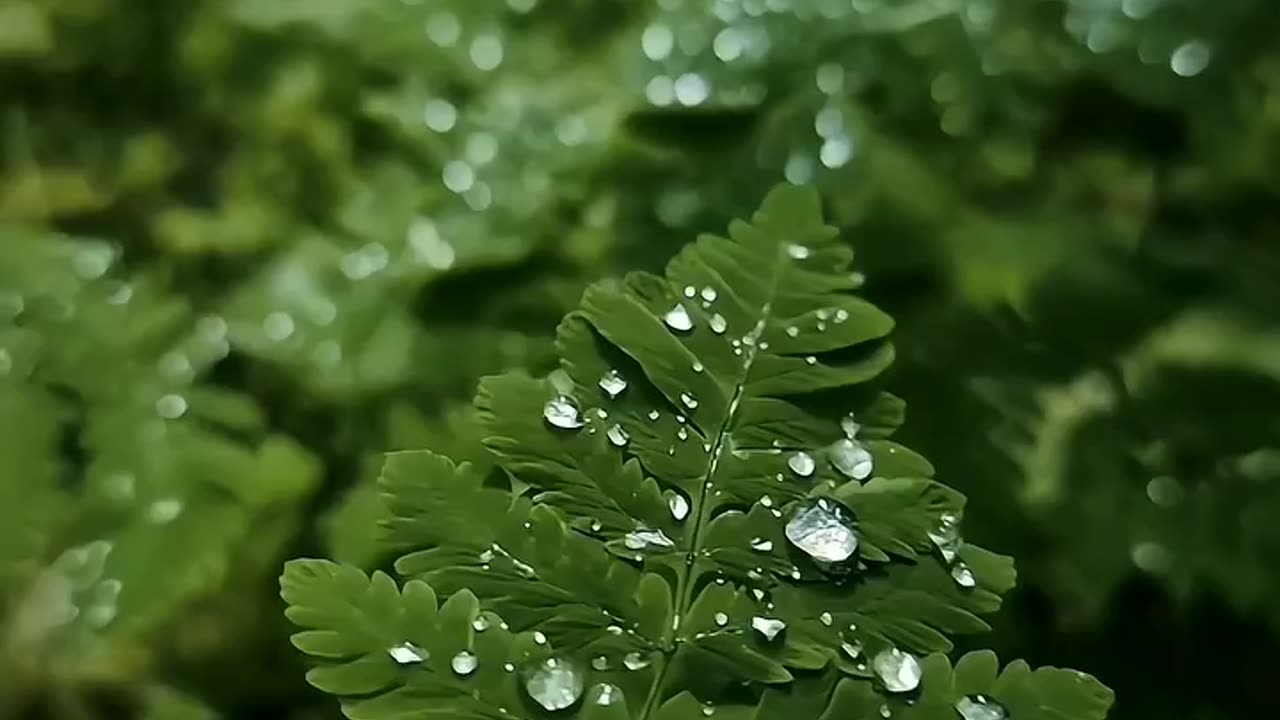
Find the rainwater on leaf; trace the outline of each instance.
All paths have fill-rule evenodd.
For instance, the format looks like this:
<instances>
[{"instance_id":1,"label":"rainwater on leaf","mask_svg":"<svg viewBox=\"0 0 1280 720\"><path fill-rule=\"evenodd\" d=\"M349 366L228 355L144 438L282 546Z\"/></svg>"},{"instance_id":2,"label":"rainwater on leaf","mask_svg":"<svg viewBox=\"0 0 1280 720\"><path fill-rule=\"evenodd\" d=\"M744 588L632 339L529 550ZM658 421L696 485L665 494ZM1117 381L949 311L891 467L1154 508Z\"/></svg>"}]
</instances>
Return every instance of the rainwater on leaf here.
<instances>
[{"instance_id":1,"label":"rainwater on leaf","mask_svg":"<svg viewBox=\"0 0 1280 720\"><path fill-rule=\"evenodd\" d=\"M851 439L847 438L838 441L830 447L829 457L832 465L842 474L854 480L864 480L872 474L873 468L873 459L871 453Z\"/></svg>"},{"instance_id":2,"label":"rainwater on leaf","mask_svg":"<svg viewBox=\"0 0 1280 720\"><path fill-rule=\"evenodd\" d=\"M834 500L820 498L815 500L799 501L790 511L785 530L786 537L794 546L814 560L823 563L842 563L849 560L857 550L860 538L856 529L852 512Z\"/></svg>"},{"instance_id":3,"label":"rainwater on leaf","mask_svg":"<svg viewBox=\"0 0 1280 720\"><path fill-rule=\"evenodd\" d=\"M584 687L583 674L569 661L557 658L546 658L532 667L526 674L524 681L524 687L530 698L547 711L557 711L566 709L575 704L582 695Z\"/></svg>"},{"instance_id":4,"label":"rainwater on leaf","mask_svg":"<svg viewBox=\"0 0 1280 720\"><path fill-rule=\"evenodd\" d=\"M606 374L602 376L598 382L600 389L611 399L616 399L627 388L628 384L625 378L623 378L617 370L609 370Z\"/></svg>"},{"instance_id":5,"label":"rainwater on leaf","mask_svg":"<svg viewBox=\"0 0 1280 720\"><path fill-rule=\"evenodd\" d=\"M767 642L771 642L781 634L786 628L786 623L781 619L756 616L751 619L751 627L757 634Z\"/></svg>"},{"instance_id":6,"label":"rainwater on leaf","mask_svg":"<svg viewBox=\"0 0 1280 720\"><path fill-rule=\"evenodd\" d=\"M971 695L960 698L955 704L955 709L962 720L1008 720L1008 712L1000 703L985 695Z\"/></svg>"},{"instance_id":7,"label":"rainwater on leaf","mask_svg":"<svg viewBox=\"0 0 1280 720\"><path fill-rule=\"evenodd\" d=\"M797 475L801 477L810 477L813 473L815 469L815 463L811 455L806 452L800 451L790 456L787 461L788 467Z\"/></svg>"},{"instance_id":8,"label":"rainwater on leaf","mask_svg":"<svg viewBox=\"0 0 1280 720\"><path fill-rule=\"evenodd\" d=\"M583 428L584 423L576 403L569 396L559 395L546 403L543 412L544 419L552 426L560 429L571 430Z\"/></svg>"},{"instance_id":9,"label":"rainwater on leaf","mask_svg":"<svg viewBox=\"0 0 1280 720\"><path fill-rule=\"evenodd\" d=\"M896 693L913 692L919 686L922 674L921 666L916 658L912 655L896 648L892 648L880 652L875 657L872 664L875 673L887 690Z\"/></svg>"},{"instance_id":10,"label":"rainwater on leaf","mask_svg":"<svg viewBox=\"0 0 1280 720\"><path fill-rule=\"evenodd\" d=\"M678 332L687 332L693 329L693 321L683 304L677 304L665 314L664 319L665 324L671 329Z\"/></svg>"},{"instance_id":11,"label":"rainwater on leaf","mask_svg":"<svg viewBox=\"0 0 1280 720\"><path fill-rule=\"evenodd\" d=\"M406 642L389 648L387 652L395 662L402 665L419 663L425 661L428 657L427 651L411 643Z\"/></svg>"}]
</instances>

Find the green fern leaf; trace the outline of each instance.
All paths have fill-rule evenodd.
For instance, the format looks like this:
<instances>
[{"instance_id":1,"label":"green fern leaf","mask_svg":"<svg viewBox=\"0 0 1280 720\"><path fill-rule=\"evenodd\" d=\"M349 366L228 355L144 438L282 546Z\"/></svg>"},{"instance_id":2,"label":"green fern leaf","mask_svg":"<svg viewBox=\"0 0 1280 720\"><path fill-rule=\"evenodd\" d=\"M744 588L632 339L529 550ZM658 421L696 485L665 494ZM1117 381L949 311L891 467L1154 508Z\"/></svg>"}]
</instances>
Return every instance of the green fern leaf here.
<instances>
[{"instance_id":1,"label":"green fern leaf","mask_svg":"<svg viewBox=\"0 0 1280 720\"><path fill-rule=\"evenodd\" d=\"M400 555L394 568L407 579L404 594L437 592L464 606L450 622L403 627L392 579L308 561L288 568L283 583L295 622L328 634L296 636L301 650L342 663L318 668L313 683L348 698L346 710L354 718L397 717L413 706L414 688L439 684L438 706L454 702L461 717L508 717L545 700L546 684L513 682L496 669L508 664L533 678L550 661L563 670L553 688L578 700L588 686L611 702L573 704L585 716L616 705L619 718L693 718L713 711L731 717L866 717L901 705L905 717L952 718L963 701L945 658L951 635L981 631L1015 577L1010 559L962 542L956 528L964 497L935 481L927 460L888 439L903 419L903 405L876 383L893 358L890 317L847 292L857 286L849 251L821 221L816 194L787 185L772 192L751 222L731 224L729 238L705 236L671 261L665 278L641 273L592 287L558 330L562 369L544 381L517 372L482 381L476 405L503 480L423 450L389 455L380 483L386 510L384 543ZM1083 674L1061 693L1050 671L1002 686L992 672L979 686L991 708L1042 707L1042 717L1103 717L1110 692ZM483 646L490 674L472 682L435 660L397 669L398 644L432 642L431 626L452 638L433 659ZM502 633L473 635L466 630L482 606L502 619ZM342 592L321 589L308 576L342 577ZM1101 698L1087 714L1073 714L1085 698ZM1005 674L1016 679L1026 667L1014 664ZM324 614L307 609L333 602Z\"/></svg>"}]
</instances>

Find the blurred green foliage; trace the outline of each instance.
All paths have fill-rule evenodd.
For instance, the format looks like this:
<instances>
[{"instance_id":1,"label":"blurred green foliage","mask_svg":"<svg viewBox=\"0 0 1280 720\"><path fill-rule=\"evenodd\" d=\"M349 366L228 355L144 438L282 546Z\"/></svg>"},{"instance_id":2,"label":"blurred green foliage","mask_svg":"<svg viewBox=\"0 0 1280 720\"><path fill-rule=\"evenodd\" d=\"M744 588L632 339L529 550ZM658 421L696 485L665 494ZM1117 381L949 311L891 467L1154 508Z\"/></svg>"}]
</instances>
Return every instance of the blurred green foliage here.
<instances>
[{"instance_id":1,"label":"blurred green foliage","mask_svg":"<svg viewBox=\"0 0 1280 720\"><path fill-rule=\"evenodd\" d=\"M691 235L747 214L779 178L817 186L845 238L857 246L868 296L898 318L901 355L891 385L914 408L903 432L969 500L968 527L975 540L1018 558L1022 580L996 630L1001 653L1088 669L1118 692L1113 718L1270 716L1277 709L1265 681L1278 646L1277 481L1280 231L1280 10L1265 0L657 0L638 4L591 0L140 0L0 0L0 487L0 717L331 717L330 705L304 688L272 595L280 560L310 551L378 567L363 529L380 451L425 446L462 458L480 454L476 427L460 407L479 376L512 367L549 369L555 325L588 282L632 268L657 268Z\"/></svg>"}]
</instances>

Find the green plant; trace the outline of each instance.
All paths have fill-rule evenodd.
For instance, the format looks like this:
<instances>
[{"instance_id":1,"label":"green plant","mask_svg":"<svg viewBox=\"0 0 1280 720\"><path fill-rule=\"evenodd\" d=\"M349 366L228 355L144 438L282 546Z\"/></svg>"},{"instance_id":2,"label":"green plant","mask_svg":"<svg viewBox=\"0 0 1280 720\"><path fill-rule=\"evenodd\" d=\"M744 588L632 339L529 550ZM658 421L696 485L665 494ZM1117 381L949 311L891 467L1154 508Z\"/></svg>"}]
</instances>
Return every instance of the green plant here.
<instances>
[{"instance_id":1,"label":"green plant","mask_svg":"<svg viewBox=\"0 0 1280 720\"><path fill-rule=\"evenodd\" d=\"M1001 672L994 654L970 653L951 666L948 635L979 632L1015 579L1011 560L962 541L958 526L964 498L935 480L927 460L888 439L903 420L904 403L881 389L879 377L892 363L891 318L848 292L858 286L850 251L821 220L816 193L786 185L772 192L752 221L731 224L729 238L704 236L669 263L666 278L640 273L592 287L558 330L561 370L542 381L517 372L483 380L476 405L498 471L487 473L424 450L391 454L380 478L385 546L400 553L394 568L405 581L321 560L293 560L281 579L288 617L304 629L292 637L297 648L323 662L307 675L314 685L342 698L345 713L359 720L409 716L463 718L537 717L548 711L594 718L797 717L1012 718L1103 718L1111 692L1084 673L1014 663Z\"/></svg>"}]
</instances>

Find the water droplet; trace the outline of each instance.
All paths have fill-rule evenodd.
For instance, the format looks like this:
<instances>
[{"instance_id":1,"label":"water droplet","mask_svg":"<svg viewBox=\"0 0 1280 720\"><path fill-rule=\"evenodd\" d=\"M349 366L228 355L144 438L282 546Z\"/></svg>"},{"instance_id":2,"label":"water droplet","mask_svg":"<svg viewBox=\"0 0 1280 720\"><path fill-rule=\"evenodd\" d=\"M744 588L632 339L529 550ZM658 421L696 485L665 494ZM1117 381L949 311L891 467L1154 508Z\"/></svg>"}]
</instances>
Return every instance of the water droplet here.
<instances>
[{"instance_id":1,"label":"water droplet","mask_svg":"<svg viewBox=\"0 0 1280 720\"><path fill-rule=\"evenodd\" d=\"M686 441L689 435L687 429L684 427L680 427L677 431L677 438L682 441Z\"/></svg>"},{"instance_id":2,"label":"water droplet","mask_svg":"<svg viewBox=\"0 0 1280 720\"><path fill-rule=\"evenodd\" d=\"M674 84L670 77L663 75L657 75L650 79L645 88L645 94L650 103L657 106L667 106L675 101Z\"/></svg>"},{"instance_id":3,"label":"water droplet","mask_svg":"<svg viewBox=\"0 0 1280 720\"><path fill-rule=\"evenodd\" d=\"M817 361L815 356L810 355L805 357L805 362L810 365L816 365Z\"/></svg>"},{"instance_id":4,"label":"water droplet","mask_svg":"<svg viewBox=\"0 0 1280 720\"><path fill-rule=\"evenodd\" d=\"M608 706L620 701L622 697L622 692L617 686L606 683L601 683L593 687L590 696L590 702L595 705L600 706Z\"/></svg>"},{"instance_id":5,"label":"water droplet","mask_svg":"<svg viewBox=\"0 0 1280 720\"><path fill-rule=\"evenodd\" d=\"M665 324L673 330L680 332L685 332L690 331L693 327L693 321L683 304L678 304L665 314L664 319Z\"/></svg>"},{"instance_id":6,"label":"water droplet","mask_svg":"<svg viewBox=\"0 0 1280 720\"><path fill-rule=\"evenodd\" d=\"M1195 40L1186 43L1175 49L1170 58L1170 66L1173 72L1182 77L1190 77L1200 74L1209 64L1212 54L1211 48L1203 41Z\"/></svg>"},{"instance_id":7,"label":"water droplet","mask_svg":"<svg viewBox=\"0 0 1280 720\"><path fill-rule=\"evenodd\" d=\"M453 671L459 675L464 676L471 674L477 668L477 659L475 655L466 651L462 651L453 657L450 664Z\"/></svg>"},{"instance_id":8,"label":"water droplet","mask_svg":"<svg viewBox=\"0 0 1280 720\"><path fill-rule=\"evenodd\" d=\"M892 714L890 707L886 704L882 704L879 710L879 713L882 718L890 718Z\"/></svg>"},{"instance_id":9,"label":"water droplet","mask_svg":"<svg viewBox=\"0 0 1280 720\"><path fill-rule=\"evenodd\" d=\"M714 715L715 709L713 705L709 704L705 704L701 710L702 715L708 717Z\"/></svg>"},{"instance_id":10,"label":"water droplet","mask_svg":"<svg viewBox=\"0 0 1280 720\"><path fill-rule=\"evenodd\" d=\"M718 32L713 41L712 49L717 58L724 62L732 62L741 56L744 48L744 43L740 32L731 27L727 27Z\"/></svg>"},{"instance_id":11,"label":"water droplet","mask_svg":"<svg viewBox=\"0 0 1280 720\"><path fill-rule=\"evenodd\" d=\"M714 615L713 619L716 625L722 627L728 624L729 619L728 615L722 612L718 612Z\"/></svg>"},{"instance_id":12,"label":"water droplet","mask_svg":"<svg viewBox=\"0 0 1280 720\"><path fill-rule=\"evenodd\" d=\"M691 395L687 393L681 393L680 398L681 402L690 410L696 409L698 406L698 401Z\"/></svg>"},{"instance_id":13,"label":"water droplet","mask_svg":"<svg viewBox=\"0 0 1280 720\"><path fill-rule=\"evenodd\" d=\"M643 52L650 60L657 61L663 60L669 56L673 49L675 40L674 34L670 28L663 24L655 23L646 27L641 36L641 43Z\"/></svg>"},{"instance_id":14,"label":"water droplet","mask_svg":"<svg viewBox=\"0 0 1280 720\"><path fill-rule=\"evenodd\" d=\"M721 314L717 313L711 317L709 322L711 330L716 334L719 335L723 334L727 329L727 321Z\"/></svg>"},{"instance_id":15,"label":"water droplet","mask_svg":"<svg viewBox=\"0 0 1280 720\"><path fill-rule=\"evenodd\" d=\"M174 420L183 416L188 408L188 402L180 395L170 393L163 396L158 399L155 404L155 408L158 415L165 419Z\"/></svg>"},{"instance_id":16,"label":"water droplet","mask_svg":"<svg viewBox=\"0 0 1280 720\"><path fill-rule=\"evenodd\" d=\"M623 661L623 665L629 670L635 671L648 667L651 662L650 658L638 652L632 652L625 655Z\"/></svg>"},{"instance_id":17,"label":"water droplet","mask_svg":"<svg viewBox=\"0 0 1280 720\"><path fill-rule=\"evenodd\" d=\"M538 645L544 645L548 642L545 634L540 631L535 631L532 636L533 641Z\"/></svg>"},{"instance_id":18,"label":"water droplet","mask_svg":"<svg viewBox=\"0 0 1280 720\"><path fill-rule=\"evenodd\" d=\"M957 585L963 588L970 589L976 586L976 579L970 568L963 562L957 562L951 569L951 576Z\"/></svg>"},{"instance_id":19,"label":"water droplet","mask_svg":"<svg viewBox=\"0 0 1280 720\"><path fill-rule=\"evenodd\" d=\"M573 400L567 396L561 395L545 403L543 415L546 422L557 428L569 430L580 429L584 424L578 408Z\"/></svg>"},{"instance_id":20,"label":"water droplet","mask_svg":"<svg viewBox=\"0 0 1280 720\"><path fill-rule=\"evenodd\" d=\"M830 612L823 612L819 617L819 621L824 625L830 627L833 623L833 617Z\"/></svg>"},{"instance_id":21,"label":"water droplet","mask_svg":"<svg viewBox=\"0 0 1280 720\"><path fill-rule=\"evenodd\" d=\"M863 480L871 475L873 468L873 459L871 453L853 440L847 438L837 441L831 448L828 456L832 465L841 473L847 477L857 480Z\"/></svg>"},{"instance_id":22,"label":"water droplet","mask_svg":"<svg viewBox=\"0 0 1280 720\"><path fill-rule=\"evenodd\" d=\"M771 540L765 538L757 537L751 540L750 545L751 549L760 552L772 552L774 546Z\"/></svg>"},{"instance_id":23,"label":"water droplet","mask_svg":"<svg viewBox=\"0 0 1280 720\"><path fill-rule=\"evenodd\" d=\"M787 245L787 249L788 255L793 259L801 260L806 259L810 256L810 249L805 246L793 243Z\"/></svg>"},{"instance_id":24,"label":"water droplet","mask_svg":"<svg viewBox=\"0 0 1280 720\"><path fill-rule=\"evenodd\" d=\"M828 139L822 144L819 153L819 158L823 165L832 169L840 168L847 164L853 155L853 144L847 136L839 135Z\"/></svg>"},{"instance_id":25,"label":"water droplet","mask_svg":"<svg viewBox=\"0 0 1280 720\"><path fill-rule=\"evenodd\" d=\"M962 543L959 531L959 519L954 513L944 513L940 518L940 523L938 528L928 533L928 537L938 548L947 564L953 562Z\"/></svg>"},{"instance_id":26,"label":"water droplet","mask_svg":"<svg viewBox=\"0 0 1280 720\"><path fill-rule=\"evenodd\" d=\"M855 438L857 434L861 429L861 425L856 422L854 415L851 413L842 418L840 424L841 428L846 437L851 440Z\"/></svg>"},{"instance_id":27,"label":"water droplet","mask_svg":"<svg viewBox=\"0 0 1280 720\"><path fill-rule=\"evenodd\" d=\"M609 662L607 656L601 655L594 658L591 663L593 668L599 671L603 671L607 670L609 666Z\"/></svg>"},{"instance_id":28,"label":"water droplet","mask_svg":"<svg viewBox=\"0 0 1280 720\"><path fill-rule=\"evenodd\" d=\"M705 368L702 362L695 360L692 365L692 369L695 373L699 373L703 372Z\"/></svg>"},{"instance_id":29,"label":"water droplet","mask_svg":"<svg viewBox=\"0 0 1280 720\"><path fill-rule=\"evenodd\" d=\"M660 417L660 412L657 410L653 410L648 413L647 417L652 421L657 421Z\"/></svg>"},{"instance_id":30,"label":"water droplet","mask_svg":"<svg viewBox=\"0 0 1280 720\"><path fill-rule=\"evenodd\" d=\"M461 26L457 18L452 12L435 12L427 21L425 25L425 30L428 37L432 42L440 46L453 46L461 36Z\"/></svg>"},{"instance_id":31,"label":"water droplet","mask_svg":"<svg viewBox=\"0 0 1280 720\"><path fill-rule=\"evenodd\" d=\"M878 653L873 660L873 668L886 690L896 693L911 692L919 686L921 678L921 668L917 659L912 655L896 648L892 648Z\"/></svg>"},{"instance_id":32,"label":"water droplet","mask_svg":"<svg viewBox=\"0 0 1280 720\"><path fill-rule=\"evenodd\" d=\"M263 331L267 338L274 341L282 341L287 339L295 332L295 323L291 315L282 311L273 311L266 316L263 322Z\"/></svg>"},{"instance_id":33,"label":"water droplet","mask_svg":"<svg viewBox=\"0 0 1280 720\"><path fill-rule=\"evenodd\" d=\"M469 55L474 65L481 71L490 71L496 69L503 61L504 51L502 41L496 34L480 34L473 39L469 49Z\"/></svg>"},{"instance_id":34,"label":"water droplet","mask_svg":"<svg viewBox=\"0 0 1280 720\"><path fill-rule=\"evenodd\" d=\"M700 294L703 300L707 302L713 302L717 299L718 295L717 291L712 286L704 286L701 291Z\"/></svg>"},{"instance_id":35,"label":"water droplet","mask_svg":"<svg viewBox=\"0 0 1280 720\"><path fill-rule=\"evenodd\" d=\"M769 508L773 506L773 502L771 496L765 495L761 497L759 503L764 507Z\"/></svg>"},{"instance_id":36,"label":"water droplet","mask_svg":"<svg viewBox=\"0 0 1280 720\"><path fill-rule=\"evenodd\" d=\"M429 653L425 650L411 643L406 642L392 647L387 650L388 653L394 661L401 665L419 663L424 661L429 657Z\"/></svg>"},{"instance_id":37,"label":"water droplet","mask_svg":"<svg viewBox=\"0 0 1280 720\"><path fill-rule=\"evenodd\" d=\"M841 647L842 651L851 659L857 659L861 654L863 649L861 643L856 640L842 642Z\"/></svg>"},{"instance_id":38,"label":"water droplet","mask_svg":"<svg viewBox=\"0 0 1280 720\"><path fill-rule=\"evenodd\" d=\"M650 529L640 529L627 533L624 537L624 544L626 548L633 550L640 550L652 548L668 549L674 547L673 541L660 530Z\"/></svg>"},{"instance_id":39,"label":"water droplet","mask_svg":"<svg viewBox=\"0 0 1280 720\"><path fill-rule=\"evenodd\" d=\"M697 294L697 290L695 286L691 285L686 285L683 291L684 297L691 299L695 298Z\"/></svg>"},{"instance_id":40,"label":"water droplet","mask_svg":"<svg viewBox=\"0 0 1280 720\"><path fill-rule=\"evenodd\" d=\"M474 185L475 179L475 174L471 165L462 160L452 160L445 165L442 172L442 179L445 186L450 190L456 193L464 193Z\"/></svg>"},{"instance_id":41,"label":"water droplet","mask_svg":"<svg viewBox=\"0 0 1280 720\"><path fill-rule=\"evenodd\" d=\"M694 106L703 102L709 97L710 87L706 79L698 73L684 73L675 80L674 89L676 100L681 104L687 106Z\"/></svg>"},{"instance_id":42,"label":"water droplet","mask_svg":"<svg viewBox=\"0 0 1280 720\"><path fill-rule=\"evenodd\" d=\"M857 550L859 537L855 529L852 512L836 502L824 498L802 502L798 504L785 528L786 537L794 545L816 561L827 563L841 563L852 557Z\"/></svg>"},{"instance_id":43,"label":"water droplet","mask_svg":"<svg viewBox=\"0 0 1280 720\"><path fill-rule=\"evenodd\" d=\"M790 456L787 461L788 467L797 475L801 477L809 477L814 473L816 465L811 455L804 451L800 451Z\"/></svg>"},{"instance_id":44,"label":"water droplet","mask_svg":"<svg viewBox=\"0 0 1280 720\"><path fill-rule=\"evenodd\" d=\"M665 494L669 510L672 516L677 522L681 522L687 518L690 510L690 505L688 499L680 492L673 490L668 490Z\"/></svg>"},{"instance_id":45,"label":"water droplet","mask_svg":"<svg viewBox=\"0 0 1280 720\"><path fill-rule=\"evenodd\" d=\"M490 626L490 621L486 615L479 615L473 620L472 625L473 629L477 632L485 632Z\"/></svg>"},{"instance_id":46,"label":"water droplet","mask_svg":"<svg viewBox=\"0 0 1280 720\"><path fill-rule=\"evenodd\" d=\"M184 508L182 501L175 498L166 498L155 501L148 507L147 514L147 519L152 523L158 525L165 525L177 519L181 514Z\"/></svg>"},{"instance_id":47,"label":"water droplet","mask_svg":"<svg viewBox=\"0 0 1280 720\"><path fill-rule=\"evenodd\" d=\"M1008 712L1000 703L984 695L971 695L960 698L955 704L955 709L963 720L1007 720Z\"/></svg>"},{"instance_id":48,"label":"water droplet","mask_svg":"<svg viewBox=\"0 0 1280 720\"><path fill-rule=\"evenodd\" d=\"M612 444L618 447L625 447L629 441L629 435L625 429L619 424L614 424L607 432L607 437Z\"/></svg>"},{"instance_id":49,"label":"water droplet","mask_svg":"<svg viewBox=\"0 0 1280 720\"><path fill-rule=\"evenodd\" d=\"M534 701L547 711L557 711L569 708L581 697L584 687L583 676L571 662L556 658L547 658L536 665L527 674L524 681L525 690Z\"/></svg>"},{"instance_id":50,"label":"water droplet","mask_svg":"<svg viewBox=\"0 0 1280 720\"><path fill-rule=\"evenodd\" d=\"M770 642L776 639L786 628L786 623L780 619L756 616L751 619L751 627L757 633L766 641Z\"/></svg>"}]
</instances>

